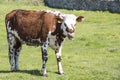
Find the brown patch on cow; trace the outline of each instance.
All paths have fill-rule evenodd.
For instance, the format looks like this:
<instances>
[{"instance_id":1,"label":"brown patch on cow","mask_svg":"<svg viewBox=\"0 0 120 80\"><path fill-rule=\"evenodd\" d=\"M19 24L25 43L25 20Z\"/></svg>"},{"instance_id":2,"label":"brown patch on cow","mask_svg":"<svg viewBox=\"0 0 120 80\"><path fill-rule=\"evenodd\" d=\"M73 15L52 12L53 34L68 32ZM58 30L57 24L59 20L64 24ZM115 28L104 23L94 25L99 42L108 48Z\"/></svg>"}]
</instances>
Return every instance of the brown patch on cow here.
<instances>
[{"instance_id":1,"label":"brown patch on cow","mask_svg":"<svg viewBox=\"0 0 120 80\"><path fill-rule=\"evenodd\" d=\"M54 32L56 28L57 19L55 15L51 13L48 13L44 11L40 11L28 10L23 10L17 9L19 10L14 10L6 15L6 21L10 21L10 26L12 30L16 30L17 31L19 36L23 41L28 42L32 40L33 39L41 39L41 43L42 42L46 41L46 37L47 37L49 31Z\"/></svg>"}]
</instances>

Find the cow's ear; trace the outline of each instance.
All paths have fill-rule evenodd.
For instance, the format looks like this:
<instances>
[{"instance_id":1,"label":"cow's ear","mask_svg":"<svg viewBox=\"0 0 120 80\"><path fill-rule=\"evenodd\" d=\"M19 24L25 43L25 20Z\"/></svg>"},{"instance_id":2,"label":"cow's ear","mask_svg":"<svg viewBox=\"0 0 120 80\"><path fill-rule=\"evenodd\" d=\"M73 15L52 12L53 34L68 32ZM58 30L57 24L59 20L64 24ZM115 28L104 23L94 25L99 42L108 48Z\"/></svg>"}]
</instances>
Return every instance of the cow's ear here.
<instances>
[{"instance_id":1,"label":"cow's ear","mask_svg":"<svg viewBox=\"0 0 120 80\"><path fill-rule=\"evenodd\" d=\"M58 23L62 23L63 22L63 18L62 18L58 16L56 18Z\"/></svg>"},{"instance_id":2,"label":"cow's ear","mask_svg":"<svg viewBox=\"0 0 120 80\"><path fill-rule=\"evenodd\" d=\"M82 16L80 16L76 18L76 21L79 22L83 21L85 18Z\"/></svg>"}]
</instances>

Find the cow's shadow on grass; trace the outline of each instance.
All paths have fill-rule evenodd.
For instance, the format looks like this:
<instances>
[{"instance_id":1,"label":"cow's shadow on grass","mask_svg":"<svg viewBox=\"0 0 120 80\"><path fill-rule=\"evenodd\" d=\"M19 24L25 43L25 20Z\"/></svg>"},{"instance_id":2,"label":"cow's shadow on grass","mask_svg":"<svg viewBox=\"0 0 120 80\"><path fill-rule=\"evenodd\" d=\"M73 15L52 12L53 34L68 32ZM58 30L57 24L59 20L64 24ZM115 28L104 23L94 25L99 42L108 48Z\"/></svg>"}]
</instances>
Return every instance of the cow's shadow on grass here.
<instances>
[{"instance_id":1,"label":"cow's shadow on grass","mask_svg":"<svg viewBox=\"0 0 120 80\"><path fill-rule=\"evenodd\" d=\"M0 73L26 73L32 75L38 76L42 76L41 72L39 71L41 70L36 70L38 69L34 70L22 70L11 72L13 71L5 70L0 70ZM56 74L60 74L58 72L46 71L48 72L55 73Z\"/></svg>"},{"instance_id":2,"label":"cow's shadow on grass","mask_svg":"<svg viewBox=\"0 0 120 80\"><path fill-rule=\"evenodd\" d=\"M40 70L21 70L13 72L6 70L0 70L0 73L26 73L32 75L38 76L42 76L40 72Z\"/></svg>"}]
</instances>

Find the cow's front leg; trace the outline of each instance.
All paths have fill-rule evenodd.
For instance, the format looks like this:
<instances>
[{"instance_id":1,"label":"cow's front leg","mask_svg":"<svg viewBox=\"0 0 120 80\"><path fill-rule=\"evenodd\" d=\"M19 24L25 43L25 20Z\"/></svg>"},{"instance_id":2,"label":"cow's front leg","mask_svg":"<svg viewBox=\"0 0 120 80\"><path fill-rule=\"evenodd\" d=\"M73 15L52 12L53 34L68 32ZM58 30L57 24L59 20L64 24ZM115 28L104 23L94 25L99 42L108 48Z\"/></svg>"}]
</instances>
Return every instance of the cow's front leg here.
<instances>
[{"instance_id":1,"label":"cow's front leg","mask_svg":"<svg viewBox=\"0 0 120 80\"><path fill-rule=\"evenodd\" d=\"M62 45L59 49L55 50L57 62L58 68L58 73L62 75L64 74L62 67L61 60L61 53Z\"/></svg>"},{"instance_id":2,"label":"cow's front leg","mask_svg":"<svg viewBox=\"0 0 120 80\"><path fill-rule=\"evenodd\" d=\"M46 76L47 78L46 68L46 64L48 57L47 48L48 50L48 43L46 42L44 43L43 44L41 48L42 52L42 71L41 69L42 76Z\"/></svg>"}]
</instances>

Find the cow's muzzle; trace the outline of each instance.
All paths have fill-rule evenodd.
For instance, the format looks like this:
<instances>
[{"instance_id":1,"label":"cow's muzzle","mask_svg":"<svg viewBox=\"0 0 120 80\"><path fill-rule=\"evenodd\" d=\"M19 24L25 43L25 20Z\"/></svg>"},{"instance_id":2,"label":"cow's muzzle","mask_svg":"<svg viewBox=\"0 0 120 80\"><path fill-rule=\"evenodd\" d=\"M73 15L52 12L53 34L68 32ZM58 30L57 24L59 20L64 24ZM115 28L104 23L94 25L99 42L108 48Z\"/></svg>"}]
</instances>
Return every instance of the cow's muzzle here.
<instances>
[{"instance_id":1,"label":"cow's muzzle","mask_svg":"<svg viewBox=\"0 0 120 80\"><path fill-rule=\"evenodd\" d=\"M68 34L68 38L71 40L73 40L74 36L74 33L70 33L72 34Z\"/></svg>"}]
</instances>

